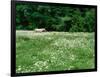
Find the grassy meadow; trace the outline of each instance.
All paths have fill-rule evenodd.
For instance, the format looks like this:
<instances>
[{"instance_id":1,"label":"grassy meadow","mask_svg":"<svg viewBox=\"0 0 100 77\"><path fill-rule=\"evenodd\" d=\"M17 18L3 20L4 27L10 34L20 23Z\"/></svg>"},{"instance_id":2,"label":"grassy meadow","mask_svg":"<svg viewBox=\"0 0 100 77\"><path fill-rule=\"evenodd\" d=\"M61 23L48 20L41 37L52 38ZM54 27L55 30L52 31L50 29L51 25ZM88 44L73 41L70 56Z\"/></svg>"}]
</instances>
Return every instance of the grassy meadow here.
<instances>
[{"instance_id":1,"label":"grassy meadow","mask_svg":"<svg viewBox=\"0 0 100 77\"><path fill-rule=\"evenodd\" d=\"M90 69L94 68L94 41L94 32L90 33L86 32L40 32L42 33L37 32L37 33L33 31L16 31L16 72L19 73L35 72L52 71L70 70L86 69Z\"/></svg>"}]
</instances>

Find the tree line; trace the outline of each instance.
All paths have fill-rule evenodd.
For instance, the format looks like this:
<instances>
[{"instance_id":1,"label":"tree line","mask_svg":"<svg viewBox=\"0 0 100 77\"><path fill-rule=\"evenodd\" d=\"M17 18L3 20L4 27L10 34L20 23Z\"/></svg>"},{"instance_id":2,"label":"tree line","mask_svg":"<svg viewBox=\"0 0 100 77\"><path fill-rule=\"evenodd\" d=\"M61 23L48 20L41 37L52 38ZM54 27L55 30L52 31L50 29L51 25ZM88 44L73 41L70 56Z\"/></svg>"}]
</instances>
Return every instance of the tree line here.
<instances>
[{"instance_id":1,"label":"tree line","mask_svg":"<svg viewBox=\"0 0 100 77\"><path fill-rule=\"evenodd\" d=\"M34 30L36 28L44 28L48 31L57 31L74 32L93 32L95 27L96 22L95 21L95 9L93 8L76 7L62 6L58 6L52 5L52 6L48 4L49 5L33 4L16 4L16 29L19 30Z\"/></svg>"}]
</instances>

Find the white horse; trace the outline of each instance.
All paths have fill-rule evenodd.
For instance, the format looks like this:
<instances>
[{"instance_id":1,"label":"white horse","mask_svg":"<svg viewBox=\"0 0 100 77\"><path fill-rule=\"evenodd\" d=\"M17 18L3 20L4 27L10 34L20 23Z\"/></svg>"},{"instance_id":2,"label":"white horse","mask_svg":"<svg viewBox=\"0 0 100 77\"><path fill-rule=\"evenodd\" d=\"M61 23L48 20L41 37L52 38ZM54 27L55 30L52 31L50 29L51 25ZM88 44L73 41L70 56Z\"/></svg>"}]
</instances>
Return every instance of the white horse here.
<instances>
[{"instance_id":1,"label":"white horse","mask_svg":"<svg viewBox=\"0 0 100 77\"><path fill-rule=\"evenodd\" d=\"M46 29L44 28L39 28L41 29L36 29L33 31L38 32L46 32Z\"/></svg>"}]
</instances>

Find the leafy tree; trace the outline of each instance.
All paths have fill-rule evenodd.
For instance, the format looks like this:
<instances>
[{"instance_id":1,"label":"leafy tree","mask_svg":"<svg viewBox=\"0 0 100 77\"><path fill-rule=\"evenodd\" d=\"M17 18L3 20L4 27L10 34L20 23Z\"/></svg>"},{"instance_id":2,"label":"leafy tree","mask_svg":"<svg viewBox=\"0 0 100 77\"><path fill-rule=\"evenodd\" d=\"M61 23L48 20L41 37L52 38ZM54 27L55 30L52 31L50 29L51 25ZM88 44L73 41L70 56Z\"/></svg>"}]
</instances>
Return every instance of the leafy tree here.
<instances>
[{"instance_id":1,"label":"leafy tree","mask_svg":"<svg viewBox=\"0 0 100 77\"><path fill-rule=\"evenodd\" d=\"M93 8L87 8L77 7L79 8L75 7L71 7L65 6L67 7L57 6L54 5L52 6L45 4L47 5L35 4L30 4L26 3L28 4L17 4L16 7L16 29L20 30L21 29L26 30L24 29L30 30L34 30L36 28L46 28L47 31L57 31L74 32L93 32L95 26L94 26L96 22L95 21L95 9Z\"/></svg>"}]
</instances>

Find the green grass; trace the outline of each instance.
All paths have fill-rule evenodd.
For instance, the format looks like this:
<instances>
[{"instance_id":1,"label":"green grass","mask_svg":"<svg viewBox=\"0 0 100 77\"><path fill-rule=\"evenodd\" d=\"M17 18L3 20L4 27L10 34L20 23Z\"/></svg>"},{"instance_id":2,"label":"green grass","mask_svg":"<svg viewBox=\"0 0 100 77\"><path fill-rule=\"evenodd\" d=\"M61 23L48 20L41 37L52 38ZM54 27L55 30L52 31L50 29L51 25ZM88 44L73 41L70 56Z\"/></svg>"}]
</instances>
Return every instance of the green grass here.
<instances>
[{"instance_id":1,"label":"green grass","mask_svg":"<svg viewBox=\"0 0 100 77\"><path fill-rule=\"evenodd\" d=\"M87 69L91 69L94 68L95 64L94 66L94 33L87 33L79 32L74 33L62 32L50 32L36 33L32 31L17 31L16 34L16 72L19 73L35 72L52 71L69 70Z\"/></svg>"}]
</instances>

